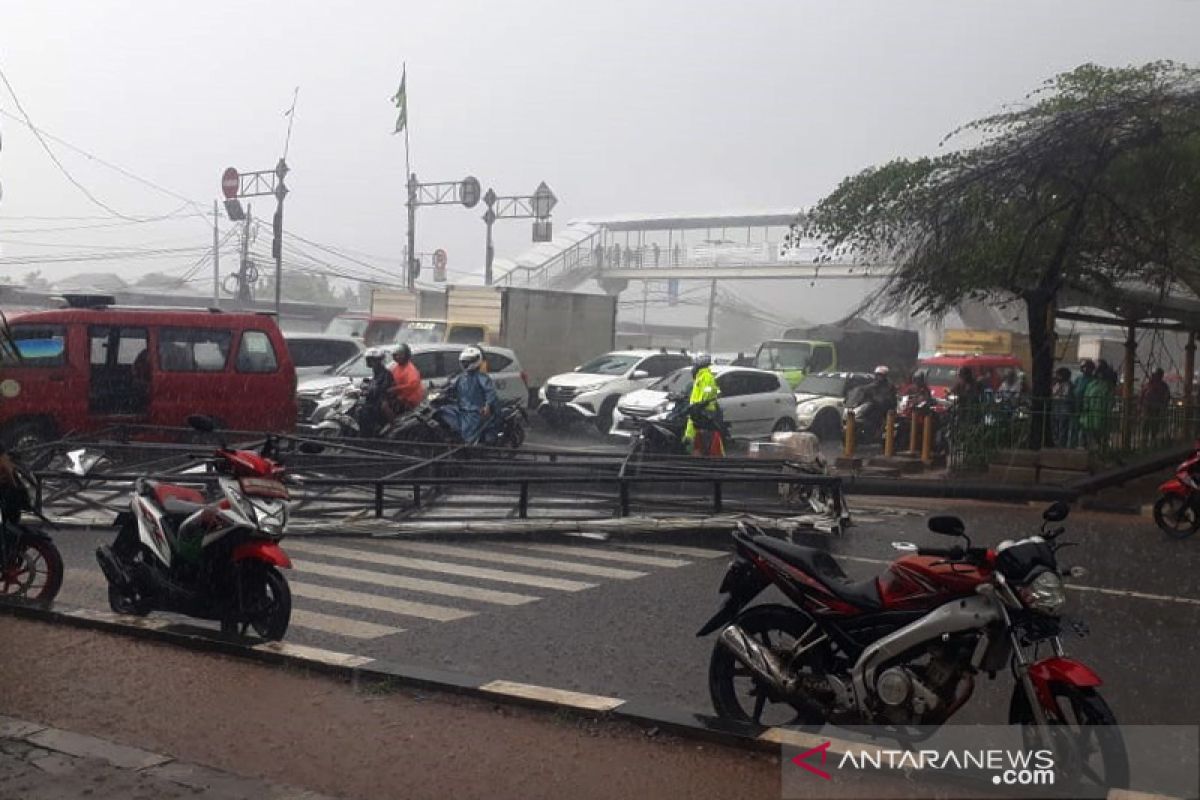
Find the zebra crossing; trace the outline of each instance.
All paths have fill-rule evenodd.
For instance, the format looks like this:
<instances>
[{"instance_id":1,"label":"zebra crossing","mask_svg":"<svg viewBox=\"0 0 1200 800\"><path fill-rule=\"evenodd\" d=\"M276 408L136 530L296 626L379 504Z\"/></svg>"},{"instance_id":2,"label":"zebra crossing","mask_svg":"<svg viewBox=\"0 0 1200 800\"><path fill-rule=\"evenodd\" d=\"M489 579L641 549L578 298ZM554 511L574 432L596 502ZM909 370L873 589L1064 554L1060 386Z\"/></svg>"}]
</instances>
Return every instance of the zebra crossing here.
<instances>
[{"instance_id":1,"label":"zebra crossing","mask_svg":"<svg viewBox=\"0 0 1200 800\"><path fill-rule=\"evenodd\" d=\"M586 592L605 584L639 580L654 573L727 556L724 550L654 544L437 543L426 541L367 540L322 540L295 538L283 542L295 567L288 574L293 601L290 641L316 636L344 638L346 645L403 634L423 625L446 623L534 603L551 597ZM60 602L102 609L107 607L105 579L96 567L68 568Z\"/></svg>"}]
</instances>

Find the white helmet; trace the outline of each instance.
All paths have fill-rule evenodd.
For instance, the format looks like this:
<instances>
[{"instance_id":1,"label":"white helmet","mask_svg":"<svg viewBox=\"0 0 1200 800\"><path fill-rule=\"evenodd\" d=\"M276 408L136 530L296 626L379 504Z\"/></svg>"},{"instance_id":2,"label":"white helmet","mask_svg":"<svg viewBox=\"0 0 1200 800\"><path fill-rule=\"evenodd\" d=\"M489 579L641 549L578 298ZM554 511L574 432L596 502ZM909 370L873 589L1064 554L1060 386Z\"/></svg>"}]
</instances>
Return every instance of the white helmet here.
<instances>
[{"instance_id":1,"label":"white helmet","mask_svg":"<svg viewBox=\"0 0 1200 800\"><path fill-rule=\"evenodd\" d=\"M711 355L705 352L697 352L693 357L693 367L698 369L710 366L712 363Z\"/></svg>"},{"instance_id":2,"label":"white helmet","mask_svg":"<svg viewBox=\"0 0 1200 800\"><path fill-rule=\"evenodd\" d=\"M364 361L369 363L375 360L383 361L385 357L385 352L382 348L376 347L371 347L364 354Z\"/></svg>"},{"instance_id":3,"label":"white helmet","mask_svg":"<svg viewBox=\"0 0 1200 800\"><path fill-rule=\"evenodd\" d=\"M469 346L462 351L459 356L460 365L466 370L471 371L479 369L483 356L481 350L477 347L473 346Z\"/></svg>"},{"instance_id":4,"label":"white helmet","mask_svg":"<svg viewBox=\"0 0 1200 800\"><path fill-rule=\"evenodd\" d=\"M886 377L889 373L889 367L885 365L879 365L874 370L874 374L877 376L884 376Z\"/></svg>"}]
</instances>

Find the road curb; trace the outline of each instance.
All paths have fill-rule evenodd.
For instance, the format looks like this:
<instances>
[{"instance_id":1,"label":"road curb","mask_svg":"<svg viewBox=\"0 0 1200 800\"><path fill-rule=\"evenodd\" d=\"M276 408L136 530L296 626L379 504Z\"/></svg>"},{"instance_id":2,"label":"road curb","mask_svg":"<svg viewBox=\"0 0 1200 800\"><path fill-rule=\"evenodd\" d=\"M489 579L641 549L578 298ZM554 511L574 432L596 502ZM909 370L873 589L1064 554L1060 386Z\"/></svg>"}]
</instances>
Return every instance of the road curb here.
<instances>
[{"instance_id":1,"label":"road curb","mask_svg":"<svg viewBox=\"0 0 1200 800\"><path fill-rule=\"evenodd\" d=\"M837 755L875 749L870 745L787 728L766 727L643 702L492 678L487 680L461 673L398 663L286 643L247 644L231 641L208 629L151 618L132 617L74 607L43 608L27 604L0 602L0 612L21 618L66 625L179 646L196 651L216 653L256 662L304 669L343 679L350 683L383 683L442 692L490 702L522 706L543 711L632 724L652 735L659 731L685 738L747 750L777 752L780 747L809 749L829 742L829 753ZM1169 797L1125 790L1109 790L1108 800L1177 800Z\"/></svg>"}]
</instances>

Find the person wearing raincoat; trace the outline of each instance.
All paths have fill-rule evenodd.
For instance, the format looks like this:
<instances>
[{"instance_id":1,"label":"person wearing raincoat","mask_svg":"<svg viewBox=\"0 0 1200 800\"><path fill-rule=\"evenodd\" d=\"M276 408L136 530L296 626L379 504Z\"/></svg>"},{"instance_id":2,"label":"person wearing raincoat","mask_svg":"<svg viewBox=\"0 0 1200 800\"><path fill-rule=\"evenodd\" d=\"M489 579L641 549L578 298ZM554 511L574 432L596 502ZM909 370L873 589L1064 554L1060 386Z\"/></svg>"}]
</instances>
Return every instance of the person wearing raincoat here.
<instances>
[{"instance_id":1,"label":"person wearing raincoat","mask_svg":"<svg viewBox=\"0 0 1200 800\"><path fill-rule=\"evenodd\" d=\"M720 412L717 402L720 396L720 390L711 369L711 357L705 353L698 353L693 360L693 382L689 402L689 416L684 435L685 442L690 446L693 455L716 456L724 456L724 445L719 428ZM695 421L699 417L703 423L698 426Z\"/></svg>"},{"instance_id":2,"label":"person wearing raincoat","mask_svg":"<svg viewBox=\"0 0 1200 800\"><path fill-rule=\"evenodd\" d=\"M459 357L462 370L452 381L450 390L457 402L448 409L463 441L468 444L475 444L481 441L487 441L494 432L498 421L499 401L493 381L483 368L484 364L483 354L479 348L472 346L463 350Z\"/></svg>"}]
</instances>

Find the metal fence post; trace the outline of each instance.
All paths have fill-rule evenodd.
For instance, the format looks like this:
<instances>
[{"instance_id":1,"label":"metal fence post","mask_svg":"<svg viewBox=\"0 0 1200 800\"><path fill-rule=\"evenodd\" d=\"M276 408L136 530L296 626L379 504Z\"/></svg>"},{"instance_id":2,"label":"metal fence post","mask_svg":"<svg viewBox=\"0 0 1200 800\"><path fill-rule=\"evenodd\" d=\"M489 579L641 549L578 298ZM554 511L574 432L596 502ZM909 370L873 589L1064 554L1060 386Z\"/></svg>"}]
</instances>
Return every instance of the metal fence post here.
<instances>
[{"instance_id":1,"label":"metal fence post","mask_svg":"<svg viewBox=\"0 0 1200 800\"><path fill-rule=\"evenodd\" d=\"M619 516L624 517L629 515L630 503L628 481L623 478L619 480Z\"/></svg>"},{"instance_id":2,"label":"metal fence post","mask_svg":"<svg viewBox=\"0 0 1200 800\"><path fill-rule=\"evenodd\" d=\"M520 519L527 519L528 515L529 485L529 481L523 481L520 485L520 491L518 513Z\"/></svg>"},{"instance_id":3,"label":"metal fence post","mask_svg":"<svg viewBox=\"0 0 1200 800\"><path fill-rule=\"evenodd\" d=\"M713 502L714 500L714 511L718 513L722 512L723 508L722 485L720 481L714 481Z\"/></svg>"},{"instance_id":4,"label":"metal fence post","mask_svg":"<svg viewBox=\"0 0 1200 800\"><path fill-rule=\"evenodd\" d=\"M384 487L382 482L376 482L375 487L374 507L376 519L383 516L384 502Z\"/></svg>"}]
</instances>

